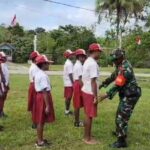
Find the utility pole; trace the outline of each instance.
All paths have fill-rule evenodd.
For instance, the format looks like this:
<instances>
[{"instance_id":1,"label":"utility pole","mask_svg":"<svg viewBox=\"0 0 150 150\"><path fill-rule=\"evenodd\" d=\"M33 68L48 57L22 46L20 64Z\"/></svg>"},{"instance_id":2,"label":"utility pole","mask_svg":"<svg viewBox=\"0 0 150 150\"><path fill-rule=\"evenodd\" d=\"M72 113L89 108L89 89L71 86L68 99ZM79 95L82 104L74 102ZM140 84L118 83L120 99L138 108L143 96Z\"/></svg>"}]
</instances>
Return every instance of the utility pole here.
<instances>
[{"instance_id":1,"label":"utility pole","mask_svg":"<svg viewBox=\"0 0 150 150\"><path fill-rule=\"evenodd\" d=\"M37 51L37 35L35 33L33 43L34 47L34 51Z\"/></svg>"},{"instance_id":2,"label":"utility pole","mask_svg":"<svg viewBox=\"0 0 150 150\"><path fill-rule=\"evenodd\" d=\"M122 31L120 31L119 36L119 47L121 50L122 46Z\"/></svg>"}]
</instances>

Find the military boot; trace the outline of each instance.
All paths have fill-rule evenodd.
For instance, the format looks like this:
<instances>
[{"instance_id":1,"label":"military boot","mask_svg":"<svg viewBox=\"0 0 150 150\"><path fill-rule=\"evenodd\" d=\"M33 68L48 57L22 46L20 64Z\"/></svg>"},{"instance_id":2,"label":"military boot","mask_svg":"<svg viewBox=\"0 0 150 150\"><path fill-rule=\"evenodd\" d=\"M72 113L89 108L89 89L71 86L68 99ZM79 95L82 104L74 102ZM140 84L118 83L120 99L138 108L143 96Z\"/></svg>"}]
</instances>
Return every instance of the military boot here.
<instances>
[{"instance_id":1,"label":"military boot","mask_svg":"<svg viewBox=\"0 0 150 150\"><path fill-rule=\"evenodd\" d=\"M123 137L119 137L121 138L117 138L119 139L111 145L109 146L112 148L126 148L127 146L126 139Z\"/></svg>"}]
</instances>

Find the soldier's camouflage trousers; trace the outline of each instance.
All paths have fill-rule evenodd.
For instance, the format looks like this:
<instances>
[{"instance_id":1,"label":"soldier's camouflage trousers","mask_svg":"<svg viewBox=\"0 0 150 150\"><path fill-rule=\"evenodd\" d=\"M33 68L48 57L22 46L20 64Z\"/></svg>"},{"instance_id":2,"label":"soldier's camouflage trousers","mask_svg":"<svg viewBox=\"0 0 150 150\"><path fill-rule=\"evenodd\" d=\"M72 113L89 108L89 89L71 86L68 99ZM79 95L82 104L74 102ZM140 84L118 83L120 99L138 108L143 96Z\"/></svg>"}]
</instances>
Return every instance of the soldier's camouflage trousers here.
<instances>
[{"instance_id":1,"label":"soldier's camouflage trousers","mask_svg":"<svg viewBox=\"0 0 150 150\"><path fill-rule=\"evenodd\" d=\"M119 99L121 100L120 101L116 115L116 130L118 137L122 137L126 138L127 136L128 123L131 116L134 108L136 104L139 99L139 97L134 97L130 98L124 97Z\"/></svg>"}]
</instances>

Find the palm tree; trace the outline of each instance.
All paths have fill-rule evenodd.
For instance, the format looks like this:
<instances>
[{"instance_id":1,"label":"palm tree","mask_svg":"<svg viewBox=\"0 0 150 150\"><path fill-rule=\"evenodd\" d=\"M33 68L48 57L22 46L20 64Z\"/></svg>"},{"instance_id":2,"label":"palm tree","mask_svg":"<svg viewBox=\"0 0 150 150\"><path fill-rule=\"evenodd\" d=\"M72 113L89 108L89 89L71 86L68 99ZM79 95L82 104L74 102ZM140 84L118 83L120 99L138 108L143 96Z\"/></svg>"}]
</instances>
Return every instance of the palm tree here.
<instances>
[{"instance_id":1,"label":"palm tree","mask_svg":"<svg viewBox=\"0 0 150 150\"><path fill-rule=\"evenodd\" d=\"M97 16L98 14L98 21L100 22L101 20L103 15L101 14L105 14L105 17L110 19L110 22L117 25L116 26L117 38L120 39L119 42L119 46L121 49L121 37L122 35L121 28L124 28L128 20L128 18L133 18L133 16L136 20L138 19L142 19L143 17L142 12L144 12L144 9L147 4L150 3L149 0L96 0L96 11L95 9Z\"/></svg>"}]
</instances>

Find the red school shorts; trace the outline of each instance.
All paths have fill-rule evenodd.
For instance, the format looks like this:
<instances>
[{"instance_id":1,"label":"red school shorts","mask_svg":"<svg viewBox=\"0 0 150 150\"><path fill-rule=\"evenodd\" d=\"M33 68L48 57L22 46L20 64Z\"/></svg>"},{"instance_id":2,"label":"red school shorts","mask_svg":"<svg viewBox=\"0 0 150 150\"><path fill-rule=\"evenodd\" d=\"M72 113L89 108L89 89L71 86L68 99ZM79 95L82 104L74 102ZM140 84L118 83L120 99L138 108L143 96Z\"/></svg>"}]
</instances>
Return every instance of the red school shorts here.
<instances>
[{"instance_id":1,"label":"red school shorts","mask_svg":"<svg viewBox=\"0 0 150 150\"><path fill-rule=\"evenodd\" d=\"M93 117L91 118L96 117L97 117L97 105L93 104L94 100L94 96L90 94L86 93L82 91L83 102L85 114L89 117Z\"/></svg>"},{"instance_id":2,"label":"red school shorts","mask_svg":"<svg viewBox=\"0 0 150 150\"><path fill-rule=\"evenodd\" d=\"M73 105L75 109L79 109L79 108L83 107L83 102L81 88L80 82L77 80L76 80L73 85Z\"/></svg>"},{"instance_id":3,"label":"red school shorts","mask_svg":"<svg viewBox=\"0 0 150 150\"><path fill-rule=\"evenodd\" d=\"M35 102L36 97L36 93L34 83L32 83L34 82L30 83L28 93L28 111L31 111L32 112L34 102Z\"/></svg>"},{"instance_id":4,"label":"red school shorts","mask_svg":"<svg viewBox=\"0 0 150 150\"><path fill-rule=\"evenodd\" d=\"M73 87L64 87L64 96L66 100L71 100L73 95Z\"/></svg>"},{"instance_id":5,"label":"red school shorts","mask_svg":"<svg viewBox=\"0 0 150 150\"><path fill-rule=\"evenodd\" d=\"M50 92L48 92L48 97L49 103L50 113L48 114L45 113L46 106L44 98L44 94L42 92L38 92L36 96L36 99L34 104L33 107L32 119L34 123L38 124L51 123L55 121L55 116L53 104L52 97Z\"/></svg>"}]
</instances>

